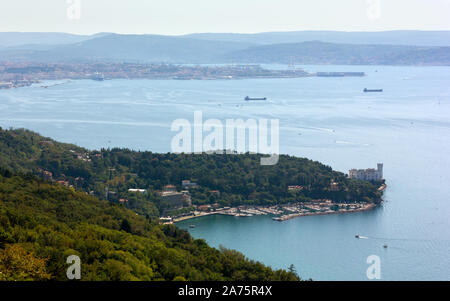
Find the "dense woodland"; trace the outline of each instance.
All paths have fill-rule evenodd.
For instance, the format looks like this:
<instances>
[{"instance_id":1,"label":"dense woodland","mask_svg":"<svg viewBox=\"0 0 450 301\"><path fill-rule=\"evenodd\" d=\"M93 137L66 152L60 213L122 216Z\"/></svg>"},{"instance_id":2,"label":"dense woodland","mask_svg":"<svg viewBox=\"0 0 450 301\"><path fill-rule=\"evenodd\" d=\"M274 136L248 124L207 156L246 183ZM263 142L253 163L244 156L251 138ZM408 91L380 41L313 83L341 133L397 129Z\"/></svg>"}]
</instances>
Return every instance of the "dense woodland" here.
<instances>
[{"instance_id":1,"label":"dense woodland","mask_svg":"<svg viewBox=\"0 0 450 301\"><path fill-rule=\"evenodd\" d=\"M295 273L282 270L274 270L259 263L248 260L239 252L222 248L218 250L210 247L202 240L194 240L188 232L171 225L162 226L120 205L107 202L63 186L40 179L32 175L15 175L8 171L0 169L0 280L66 280L66 258L71 255L77 255L81 258L82 270L82 280L292 280L300 280Z\"/></svg>"},{"instance_id":2,"label":"dense woodland","mask_svg":"<svg viewBox=\"0 0 450 301\"><path fill-rule=\"evenodd\" d=\"M186 179L198 183L198 187L191 189L194 204L219 203L223 205L277 204L309 200L313 198L329 198L335 201L379 202L381 195L377 190L377 183L349 180L345 175L317 162L283 155L276 166L260 166L260 155L245 154L233 155L219 155L157 154L150 152L138 152L125 149L106 149L92 151L69 144L60 143L26 130L4 130L0 128L0 280L66 280L66 257L77 254L82 260L82 280L300 280L293 269L275 270L247 259L240 253L232 250L211 248L202 240L194 240L188 232L171 225L159 225L158 220L162 208L157 193L164 185L173 184L182 190L181 181ZM304 189L297 192L288 192L288 185L302 185ZM148 189L146 194L128 192L129 188ZM330 189L330 182L337 182L339 189ZM120 204L118 198L128 198L128 203ZM217 189L220 194L210 192Z\"/></svg>"},{"instance_id":3,"label":"dense woodland","mask_svg":"<svg viewBox=\"0 0 450 301\"><path fill-rule=\"evenodd\" d=\"M125 205L130 209L149 218L158 217L162 206L157 195L164 185L173 184L181 191L181 180L189 180L198 183L198 187L190 190L194 205L218 203L224 206L251 205L272 205L293 202L307 201L311 199L330 199L336 202L372 202L377 203L381 201L381 192L377 191L379 184L348 179L345 174L333 171L330 167L307 159L282 155L275 166L260 166L260 155L250 154L223 155L219 154L163 154L148 152L138 152L125 149L104 149L97 151L90 151L74 145L59 143L27 130L0 130L0 166L13 172L31 173L42 177L44 172L52 172L52 181L66 181L76 189L90 193L100 198L116 202L121 198L126 198L129 202ZM148 193L144 194L127 192L129 188L147 189ZM299 185L305 188L297 192L288 191L289 185ZM330 186L331 182L335 182L339 185L334 190ZM220 195L209 192L218 190Z\"/></svg>"}]
</instances>

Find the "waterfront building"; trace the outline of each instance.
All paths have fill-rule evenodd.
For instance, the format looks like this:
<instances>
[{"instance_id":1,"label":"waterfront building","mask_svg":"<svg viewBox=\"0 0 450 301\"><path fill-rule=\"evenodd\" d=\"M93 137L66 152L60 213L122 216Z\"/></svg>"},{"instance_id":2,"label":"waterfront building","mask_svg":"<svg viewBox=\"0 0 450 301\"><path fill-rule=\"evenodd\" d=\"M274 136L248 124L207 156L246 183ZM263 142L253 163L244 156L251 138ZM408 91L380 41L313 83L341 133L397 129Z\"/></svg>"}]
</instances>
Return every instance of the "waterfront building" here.
<instances>
[{"instance_id":1,"label":"waterfront building","mask_svg":"<svg viewBox=\"0 0 450 301\"><path fill-rule=\"evenodd\" d=\"M377 169L370 168L368 169L351 169L349 172L349 178L353 179L369 181L381 181L383 178L383 166L382 162L377 164Z\"/></svg>"},{"instance_id":2,"label":"waterfront building","mask_svg":"<svg viewBox=\"0 0 450 301\"><path fill-rule=\"evenodd\" d=\"M198 206L197 210L198 208L198 210L206 212L206 211L210 211L211 207L211 205L202 205Z\"/></svg>"}]
</instances>

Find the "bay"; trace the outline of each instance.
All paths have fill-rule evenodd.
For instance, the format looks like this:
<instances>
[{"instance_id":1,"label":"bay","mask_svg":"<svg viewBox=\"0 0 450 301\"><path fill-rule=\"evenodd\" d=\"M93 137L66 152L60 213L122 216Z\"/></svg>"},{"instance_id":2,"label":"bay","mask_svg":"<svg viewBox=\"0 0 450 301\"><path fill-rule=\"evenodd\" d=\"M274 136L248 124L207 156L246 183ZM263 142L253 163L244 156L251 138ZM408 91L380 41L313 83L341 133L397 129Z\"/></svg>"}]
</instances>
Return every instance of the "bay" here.
<instances>
[{"instance_id":1,"label":"bay","mask_svg":"<svg viewBox=\"0 0 450 301\"><path fill-rule=\"evenodd\" d=\"M352 168L374 168L378 162L384 163L384 174L388 185L382 206L370 212L297 218L281 223L275 222L268 216L245 218L213 216L178 223L179 227L188 229L194 237L204 239L213 246L221 245L241 251L250 258L278 268L286 268L293 263L302 277L317 280L366 280L367 256L378 255L381 260L382 280L450 280L450 67L345 66L302 66L308 71L364 71L368 76L360 78L320 78L221 80L195 81L165 80L53 81L44 84L63 83L46 89L39 84L17 89L0 90L0 127L23 127L60 141L74 143L92 149L119 147L169 153L171 140L175 133L169 129L173 121L180 118L192 120L194 111L202 111L204 119L216 118L224 122L229 118L275 118L280 120L280 153L310 158L329 165L334 169L345 172ZM246 95L254 97L268 97L266 102L244 102ZM362 93L363 88L383 88L384 93ZM369 239L356 239L354 234L366 235Z\"/></svg>"}]
</instances>

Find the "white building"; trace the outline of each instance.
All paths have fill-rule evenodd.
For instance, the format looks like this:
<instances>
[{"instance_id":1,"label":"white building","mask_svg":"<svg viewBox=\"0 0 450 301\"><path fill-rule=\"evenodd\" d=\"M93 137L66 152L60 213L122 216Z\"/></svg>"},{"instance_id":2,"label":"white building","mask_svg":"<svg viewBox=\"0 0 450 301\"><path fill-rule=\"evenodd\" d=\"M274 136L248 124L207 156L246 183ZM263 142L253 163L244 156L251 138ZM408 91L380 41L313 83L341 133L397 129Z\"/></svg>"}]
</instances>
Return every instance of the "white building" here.
<instances>
[{"instance_id":1,"label":"white building","mask_svg":"<svg viewBox=\"0 0 450 301\"><path fill-rule=\"evenodd\" d=\"M371 181L381 181L383 178L383 166L382 162L377 164L377 169L372 169L374 168L368 169L361 169L359 170L355 169L351 169L349 172L349 178L353 179Z\"/></svg>"},{"instance_id":2,"label":"white building","mask_svg":"<svg viewBox=\"0 0 450 301\"><path fill-rule=\"evenodd\" d=\"M145 193L148 191L145 189L128 189L128 192L134 192Z\"/></svg>"}]
</instances>

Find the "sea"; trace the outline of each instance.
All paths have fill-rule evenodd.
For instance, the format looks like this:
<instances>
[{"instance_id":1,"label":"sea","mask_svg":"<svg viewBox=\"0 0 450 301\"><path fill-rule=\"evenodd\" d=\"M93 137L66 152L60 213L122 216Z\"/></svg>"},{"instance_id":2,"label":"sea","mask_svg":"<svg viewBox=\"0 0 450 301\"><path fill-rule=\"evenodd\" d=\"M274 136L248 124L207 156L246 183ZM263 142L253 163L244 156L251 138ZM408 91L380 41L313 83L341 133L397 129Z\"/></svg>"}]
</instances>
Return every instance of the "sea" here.
<instances>
[{"instance_id":1,"label":"sea","mask_svg":"<svg viewBox=\"0 0 450 301\"><path fill-rule=\"evenodd\" d=\"M194 112L201 111L203 119L216 119L224 123L228 119L275 119L279 121L279 153L313 159L345 173L350 169L376 168L376 163L383 163L387 187L382 205L372 211L357 213L301 217L282 222L273 221L271 216L237 217L212 215L177 223L180 228L186 229L196 238L203 239L213 246L238 250L251 259L273 267L286 269L292 264L303 279L319 280L450 280L450 67L352 66L296 66L310 72L326 71L366 72L365 77L314 77L275 79L188 80L68 80L48 81L17 89L0 90L0 126L4 128L26 128L59 141L71 143L91 149L120 147L143 151L170 152L175 132L170 129L175 120L184 119L194 123ZM246 96L268 98L264 101L243 101ZM383 93L364 93L363 88L383 89ZM283 66L263 66L271 68L287 68Z\"/></svg>"}]
</instances>

